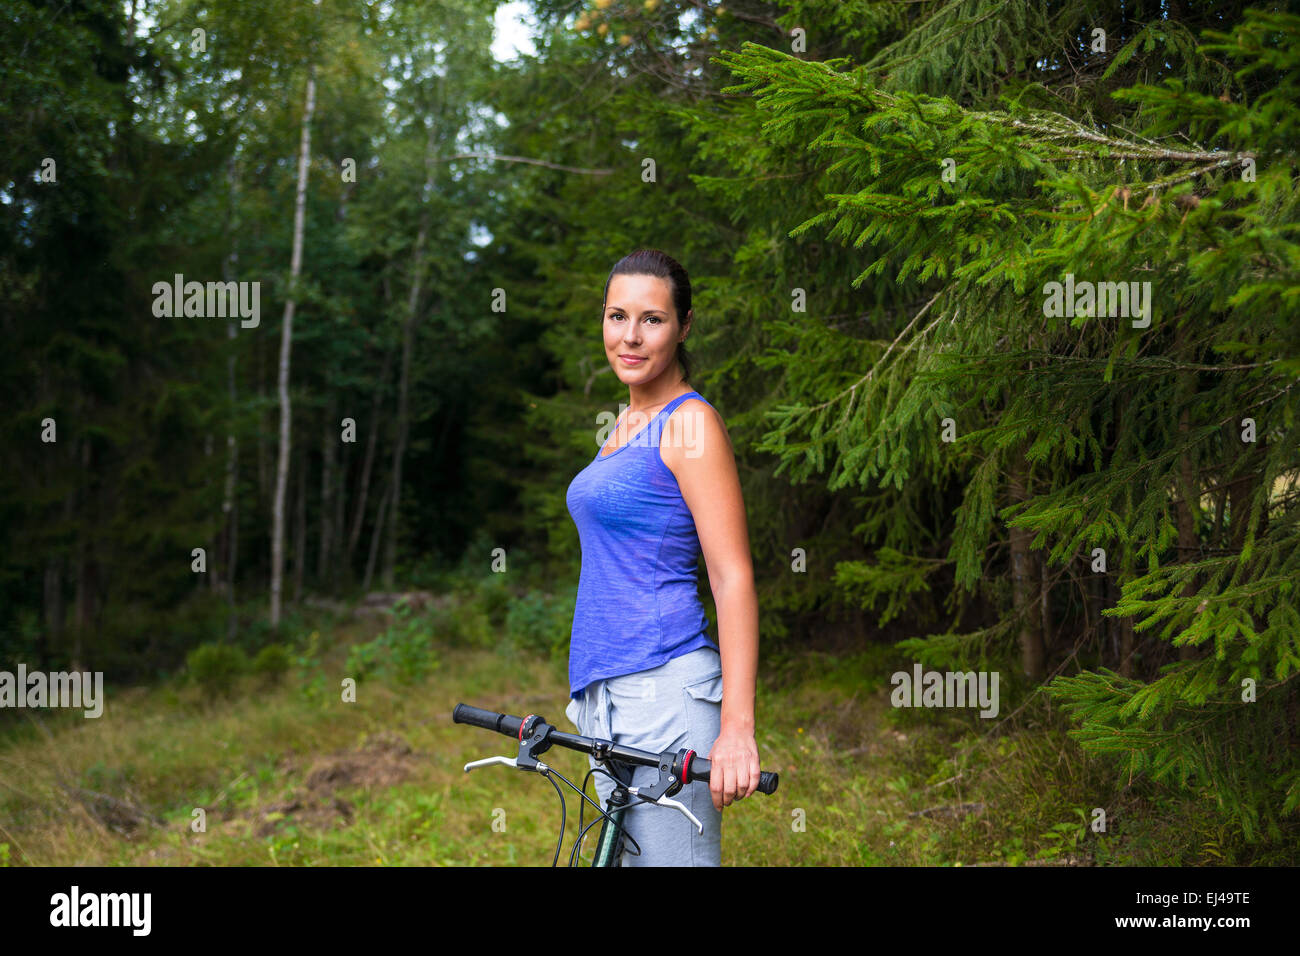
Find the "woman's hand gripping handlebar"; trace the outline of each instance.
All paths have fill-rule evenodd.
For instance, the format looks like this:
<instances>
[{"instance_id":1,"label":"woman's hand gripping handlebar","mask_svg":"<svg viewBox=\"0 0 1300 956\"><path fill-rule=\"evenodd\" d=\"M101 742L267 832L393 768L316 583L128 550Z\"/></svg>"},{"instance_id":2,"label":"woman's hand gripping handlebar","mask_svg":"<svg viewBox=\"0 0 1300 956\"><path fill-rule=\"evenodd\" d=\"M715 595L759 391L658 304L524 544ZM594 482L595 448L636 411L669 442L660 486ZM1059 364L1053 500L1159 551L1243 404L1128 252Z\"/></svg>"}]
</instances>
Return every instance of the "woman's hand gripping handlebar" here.
<instances>
[{"instance_id":1,"label":"woman's hand gripping handlebar","mask_svg":"<svg viewBox=\"0 0 1300 956\"><path fill-rule=\"evenodd\" d=\"M466 763L465 772L478 767L497 764L544 773L550 769L536 757L556 745L591 755L601 762L611 759L638 766L658 767L660 779L652 786L643 788L629 787L628 791L642 800L679 810L701 831L703 826L685 806L670 798L689 782L709 782L710 762L688 749L658 754L621 745L605 739L569 734L558 730L537 715L519 717L485 710L461 703L453 711L453 722L476 726L512 737L519 741L519 754L515 757L496 756ZM774 794L780 780L776 772L761 771L758 792Z\"/></svg>"}]
</instances>

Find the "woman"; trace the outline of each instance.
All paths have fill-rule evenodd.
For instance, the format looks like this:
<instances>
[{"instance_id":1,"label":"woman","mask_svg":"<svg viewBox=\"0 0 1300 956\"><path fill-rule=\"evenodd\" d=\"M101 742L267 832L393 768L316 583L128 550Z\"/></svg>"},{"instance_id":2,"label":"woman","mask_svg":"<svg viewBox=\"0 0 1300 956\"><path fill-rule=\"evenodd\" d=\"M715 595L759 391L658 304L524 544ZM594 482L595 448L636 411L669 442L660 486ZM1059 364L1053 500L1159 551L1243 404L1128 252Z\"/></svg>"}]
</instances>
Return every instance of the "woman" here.
<instances>
[{"instance_id":1,"label":"woman","mask_svg":"<svg viewBox=\"0 0 1300 956\"><path fill-rule=\"evenodd\" d=\"M632 801L623 822L642 852L625 854L624 865L720 865L720 809L755 792L760 777L754 715L757 657L758 613L742 495L731 444L721 417L689 384L689 360L683 344L693 320L690 280L681 265L659 250L638 250L616 263L607 279L602 324L606 356L619 379L630 388L627 412L591 463L572 480L565 500L581 537L582 561L570 649L571 700L566 713L581 733L656 752L688 747L708 756L712 766L709 786L692 782L676 796L704 825L702 835L679 811ZM719 643L714 645L697 591L697 556L702 550L718 612ZM637 768L633 783L641 788L659 777L654 768ZM601 806L615 785L606 774L595 775Z\"/></svg>"}]
</instances>

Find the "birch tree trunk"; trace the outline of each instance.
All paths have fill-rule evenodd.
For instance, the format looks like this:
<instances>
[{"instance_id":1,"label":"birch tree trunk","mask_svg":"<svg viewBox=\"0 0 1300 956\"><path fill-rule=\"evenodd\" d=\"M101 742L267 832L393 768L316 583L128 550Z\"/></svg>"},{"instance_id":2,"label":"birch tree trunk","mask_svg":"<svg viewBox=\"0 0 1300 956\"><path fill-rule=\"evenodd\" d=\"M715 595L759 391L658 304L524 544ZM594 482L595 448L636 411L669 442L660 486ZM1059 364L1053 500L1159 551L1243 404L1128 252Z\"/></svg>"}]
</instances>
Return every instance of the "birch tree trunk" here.
<instances>
[{"instance_id":1,"label":"birch tree trunk","mask_svg":"<svg viewBox=\"0 0 1300 956\"><path fill-rule=\"evenodd\" d=\"M292 325L295 307L295 286L301 267L306 185L310 155L310 127L315 105L315 64L310 67L306 88L306 101L302 120L289 285L282 330L279 367L280 426L279 451L273 514L270 622L272 629L279 629L283 575L284 511L289 463L291 411L289 389Z\"/></svg>"}]
</instances>

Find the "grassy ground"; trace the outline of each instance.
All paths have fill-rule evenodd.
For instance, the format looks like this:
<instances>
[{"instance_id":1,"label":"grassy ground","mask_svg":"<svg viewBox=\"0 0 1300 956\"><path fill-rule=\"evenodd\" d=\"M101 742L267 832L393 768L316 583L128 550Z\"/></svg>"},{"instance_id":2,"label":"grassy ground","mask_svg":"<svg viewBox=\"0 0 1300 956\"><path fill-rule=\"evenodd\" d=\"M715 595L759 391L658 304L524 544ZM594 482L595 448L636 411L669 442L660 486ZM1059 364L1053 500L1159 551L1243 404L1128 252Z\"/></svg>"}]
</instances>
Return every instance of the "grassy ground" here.
<instances>
[{"instance_id":1,"label":"grassy ground","mask_svg":"<svg viewBox=\"0 0 1300 956\"><path fill-rule=\"evenodd\" d=\"M113 692L100 720L47 711L9 728L0 743L0 865L550 865L560 824L558 801L550 784L536 776L493 767L465 775L465 761L511 750L508 739L450 721L458 701L512 713L540 713L567 730L564 659L506 645L473 649L439 645L433 673L410 684L376 675L361 680L354 703L339 700L349 645L372 638L381 625L346 621L326 626L333 640L316 658L303 657L278 685L247 677L227 696L216 696L191 683ZM1220 825L1212 802L1142 783L1122 786L1108 766L1084 756L1065 735L1065 722L1033 702L996 733L968 714L891 709L887 675L898 666L886 648L848 659L812 655L766 662L760 688L759 745L763 766L782 774L778 793L751 797L723 812L723 865L1203 864L1260 862L1261 849L1241 847ZM585 756L556 749L546 759L576 783L586 768ZM1107 808L1108 832L1095 834L1088 825L1093 807ZM563 859L576 832L571 814Z\"/></svg>"}]
</instances>

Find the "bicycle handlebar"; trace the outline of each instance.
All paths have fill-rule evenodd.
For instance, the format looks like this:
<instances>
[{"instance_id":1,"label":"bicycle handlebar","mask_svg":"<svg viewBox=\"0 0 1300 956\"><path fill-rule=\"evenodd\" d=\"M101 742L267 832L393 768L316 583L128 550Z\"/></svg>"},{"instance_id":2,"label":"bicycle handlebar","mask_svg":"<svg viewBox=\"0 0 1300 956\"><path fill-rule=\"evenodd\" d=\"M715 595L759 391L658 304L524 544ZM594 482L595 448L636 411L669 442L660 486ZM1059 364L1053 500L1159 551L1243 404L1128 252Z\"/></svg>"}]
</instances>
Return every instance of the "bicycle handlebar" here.
<instances>
[{"instance_id":1,"label":"bicycle handlebar","mask_svg":"<svg viewBox=\"0 0 1300 956\"><path fill-rule=\"evenodd\" d=\"M523 719L486 710L461 703L455 707L452 717L454 723L464 723L518 738Z\"/></svg>"},{"instance_id":2,"label":"bicycle handlebar","mask_svg":"<svg viewBox=\"0 0 1300 956\"><path fill-rule=\"evenodd\" d=\"M592 755L599 748L605 757L640 766L658 767L662 755L629 747L601 738L586 737L552 729L548 736L549 743ZM467 724L519 739L526 718L498 713L460 703L455 708L452 716L453 722ZM695 781L709 782L711 765L709 760L695 755L683 770L682 783L689 783ZM777 772L761 771L757 791L770 795L776 791L780 778Z\"/></svg>"}]
</instances>

